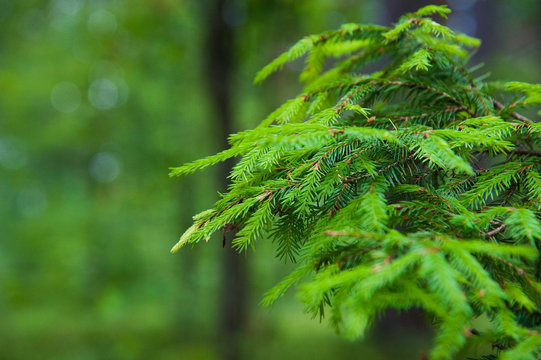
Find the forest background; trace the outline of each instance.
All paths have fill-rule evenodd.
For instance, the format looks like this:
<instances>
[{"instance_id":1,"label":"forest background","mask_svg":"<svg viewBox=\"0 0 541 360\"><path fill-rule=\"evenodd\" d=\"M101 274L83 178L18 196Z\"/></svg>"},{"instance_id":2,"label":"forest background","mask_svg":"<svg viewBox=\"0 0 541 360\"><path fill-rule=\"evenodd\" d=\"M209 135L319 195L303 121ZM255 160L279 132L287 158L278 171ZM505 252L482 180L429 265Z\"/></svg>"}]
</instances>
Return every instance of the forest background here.
<instances>
[{"instance_id":1,"label":"forest background","mask_svg":"<svg viewBox=\"0 0 541 360\"><path fill-rule=\"evenodd\" d=\"M263 293L292 268L274 257L273 245L261 240L251 256L234 256L218 236L207 244L172 255L168 251L190 224L192 215L211 206L224 182L223 168L212 169L178 180L168 178L168 168L222 150L226 134L253 127L275 108L301 90L296 79L302 67L302 59L258 87L251 83L256 72L302 36L338 27L345 22L391 24L403 13L424 6L430 1L370 0L131 0L4 0L0 2L0 296L0 359L334 359L338 358L389 359L400 354L402 359L419 359L421 350L430 348L430 330L418 320L418 313L388 314L365 342L349 342L303 313L302 304L290 293L270 311L258 305ZM537 0L450 0L431 3L446 4L454 11L445 23L452 28L482 39L482 46L471 63L483 62L491 78L541 83L541 3Z\"/></svg>"}]
</instances>

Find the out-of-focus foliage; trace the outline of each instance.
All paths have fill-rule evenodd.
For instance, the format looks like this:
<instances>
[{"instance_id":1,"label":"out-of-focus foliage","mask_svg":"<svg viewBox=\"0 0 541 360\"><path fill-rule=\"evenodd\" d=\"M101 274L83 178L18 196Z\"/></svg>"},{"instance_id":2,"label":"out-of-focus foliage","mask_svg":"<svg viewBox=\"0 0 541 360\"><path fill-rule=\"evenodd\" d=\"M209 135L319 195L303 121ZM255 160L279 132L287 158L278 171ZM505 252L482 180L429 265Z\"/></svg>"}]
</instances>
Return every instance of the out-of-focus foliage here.
<instances>
[{"instance_id":1,"label":"out-of-focus foliage","mask_svg":"<svg viewBox=\"0 0 541 360\"><path fill-rule=\"evenodd\" d=\"M198 23L191 14L195 10L186 2L114 2L57 0L3 3L0 48L0 114L0 177L2 240L0 246L0 347L4 358L125 358L178 355L177 336L193 312L184 311L182 306L199 306L191 297L189 285L193 278L181 267L188 261L176 261L167 255L166 240L182 226L180 210L195 206L194 201L205 201L206 194L197 195L204 186L170 184L166 176L167 166L176 159L212 147L203 135L209 122L195 55L198 48ZM211 301L202 301L200 306L211 306Z\"/></svg>"},{"instance_id":2,"label":"out-of-focus foliage","mask_svg":"<svg viewBox=\"0 0 541 360\"><path fill-rule=\"evenodd\" d=\"M215 133L203 70L205 14L212 1L166 0L1 0L0 5L0 337L0 359L168 359L217 359L217 335L214 329L218 309L217 286L221 249L220 239L176 257L169 254L170 244L188 223L193 213L206 208L216 199L213 171L209 170L201 178L170 181L167 167L216 151L220 134ZM229 0L223 15L235 31L234 115L239 129L252 127L282 100L297 93L290 74L301 72L303 59L286 67L284 74L272 78L263 89L251 85L255 71L305 33L316 33L346 22L378 22L385 13L385 1ZM269 260L263 245L251 260L252 312L243 342L246 358L335 359L365 354L368 359L386 358L396 350L381 346L345 342L300 314L295 301L285 301L270 313L258 307L259 295L286 272L277 261ZM539 47L534 46L539 5L535 0L517 3L503 0L494 3L506 14L495 37L505 35L488 66L504 78L509 63L522 59L521 75L509 74L507 78L539 83ZM419 358L418 348L426 347L430 339L415 339L396 328L386 336L405 342L412 358ZM521 56L509 56L518 50Z\"/></svg>"}]
</instances>

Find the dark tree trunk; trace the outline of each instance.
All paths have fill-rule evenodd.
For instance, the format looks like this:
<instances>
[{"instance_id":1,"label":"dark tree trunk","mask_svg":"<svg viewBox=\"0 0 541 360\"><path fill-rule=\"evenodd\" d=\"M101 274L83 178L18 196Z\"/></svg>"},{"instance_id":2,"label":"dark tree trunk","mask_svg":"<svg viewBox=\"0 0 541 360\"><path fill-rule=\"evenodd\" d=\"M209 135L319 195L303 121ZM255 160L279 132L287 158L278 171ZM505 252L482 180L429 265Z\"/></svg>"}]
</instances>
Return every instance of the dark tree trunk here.
<instances>
[{"instance_id":1,"label":"dark tree trunk","mask_svg":"<svg viewBox=\"0 0 541 360\"><path fill-rule=\"evenodd\" d=\"M233 132L232 110L231 106L232 92L231 79L233 70L233 30L225 22L223 18L223 11L225 0L213 0L207 6L207 36L206 71L208 78L210 97L215 110L216 125L218 141L223 149L228 148L227 136ZM221 292L219 300L220 307L219 340L221 360L240 360L240 338L246 319L246 263L244 258L235 253L231 247L232 234L228 233L223 253L222 260ZM228 161L219 168L219 179L221 190L225 192L228 183L227 176L234 162Z\"/></svg>"},{"instance_id":2,"label":"dark tree trunk","mask_svg":"<svg viewBox=\"0 0 541 360\"><path fill-rule=\"evenodd\" d=\"M471 10L476 21L476 32L474 36L481 39L482 43L472 62L473 64L484 61L498 46L498 38L499 32L496 26L498 17L497 10L498 3L493 1L477 1Z\"/></svg>"}]
</instances>

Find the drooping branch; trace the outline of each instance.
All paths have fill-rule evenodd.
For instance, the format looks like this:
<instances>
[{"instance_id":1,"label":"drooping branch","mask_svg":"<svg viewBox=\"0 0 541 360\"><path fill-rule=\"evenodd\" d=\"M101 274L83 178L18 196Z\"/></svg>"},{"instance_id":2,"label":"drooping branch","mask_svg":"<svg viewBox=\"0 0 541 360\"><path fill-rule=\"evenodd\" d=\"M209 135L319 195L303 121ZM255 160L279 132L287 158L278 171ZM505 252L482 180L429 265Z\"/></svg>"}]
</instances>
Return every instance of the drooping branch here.
<instances>
[{"instance_id":1,"label":"drooping branch","mask_svg":"<svg viewBox=\"0 0 541 360\"><path fill-rule=\"evenodd\" d=\"M446 7L431 6L402 18L394 28L372 27L354 34L356 25L347 24L340 30L304 38L272 62L263 75L307 53L307 71L311 71L304 92L282 105L255 130L232 136L232 154L245 156L234 169L234 181L212 212L203 214L180 243L195 243L208 238L209 233L239 226L241 233L235 244L241 251L261 237L278 242L277 256L300 262L295 270L268 292L263 303L270 305L288 289L302 281L299 294L312 314L321 316L329 308L337 328L352 338L362 336L367 325L377 318L379 309L411 307L414 302L442 322L430 359L450 360L478 331L468 326L473 316L489 315L494 339L512 339L502 347L509 359L536 355L536 350L523 349L523 344L541 347L536 331L541 323L541 317L525 326L513 316L538 317L538 274L532 264L539 259L536 242L541 236L537 204L540 198L537 173L541 154L537 137L528 138L526 133L538 130L527 117L516 113L525 102L502 103L493 100L491 87L481 79L474 79L466 65L470 47L475 47L476 40L457 34L422 15L449 12ZM384 55L383 70L371 73L364 65L378 61ZM183 168L183 174L203 167L199 163ZM324 63L330 56L348 59L330 64ZM213 157L201 164L215 164Z\"/></svg>"}]
</instances>

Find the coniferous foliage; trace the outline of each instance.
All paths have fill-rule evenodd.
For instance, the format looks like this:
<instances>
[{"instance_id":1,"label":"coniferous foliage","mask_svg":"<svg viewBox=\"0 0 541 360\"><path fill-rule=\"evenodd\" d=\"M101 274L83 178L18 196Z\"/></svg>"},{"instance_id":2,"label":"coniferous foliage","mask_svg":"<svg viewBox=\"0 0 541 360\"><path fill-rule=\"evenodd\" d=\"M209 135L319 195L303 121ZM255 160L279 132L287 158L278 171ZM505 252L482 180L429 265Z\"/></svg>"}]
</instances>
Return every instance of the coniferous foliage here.
<instances>
[{"instance_id":1,"label":"coniferous foliage","mask_svg":"<svg viewBox=\"0 0 541 360\"><path fill-rule=\"evenodd\" d=\"M171 176L188 174L233 157L241 157L230 174L231 186L212 209L199 213L173 250L208 239L214 232L237 231L233 246L241 252L255 245L257 239L267 237L275 241L279 258L296 263L296 269L265 295L263 304L270 305L295 284L308 311L317 316L328 315L336 329L350 338L360 337L384 309L424 308L438 330L430 359L449 359L468 344L489 344L493 350L483 358L534 359L541 355L540 264L538 250L541 237L541 124L533 111L530 119L520 113L541 103L541 86L519 82L489 82L466 63L480 41L442 26L430 17L436 13L444 17L449 11L445 6L428 6L402 17L394 27L345 23L340 29L305 37L256 74L257 84L288 62L306 55L306 66L299 79L307 84L301 94L271 113L257 128L229 136L230 150L172 169ZM478 330L471 322L482 317L488 325Z\"/></svg>"}]
</instances>

